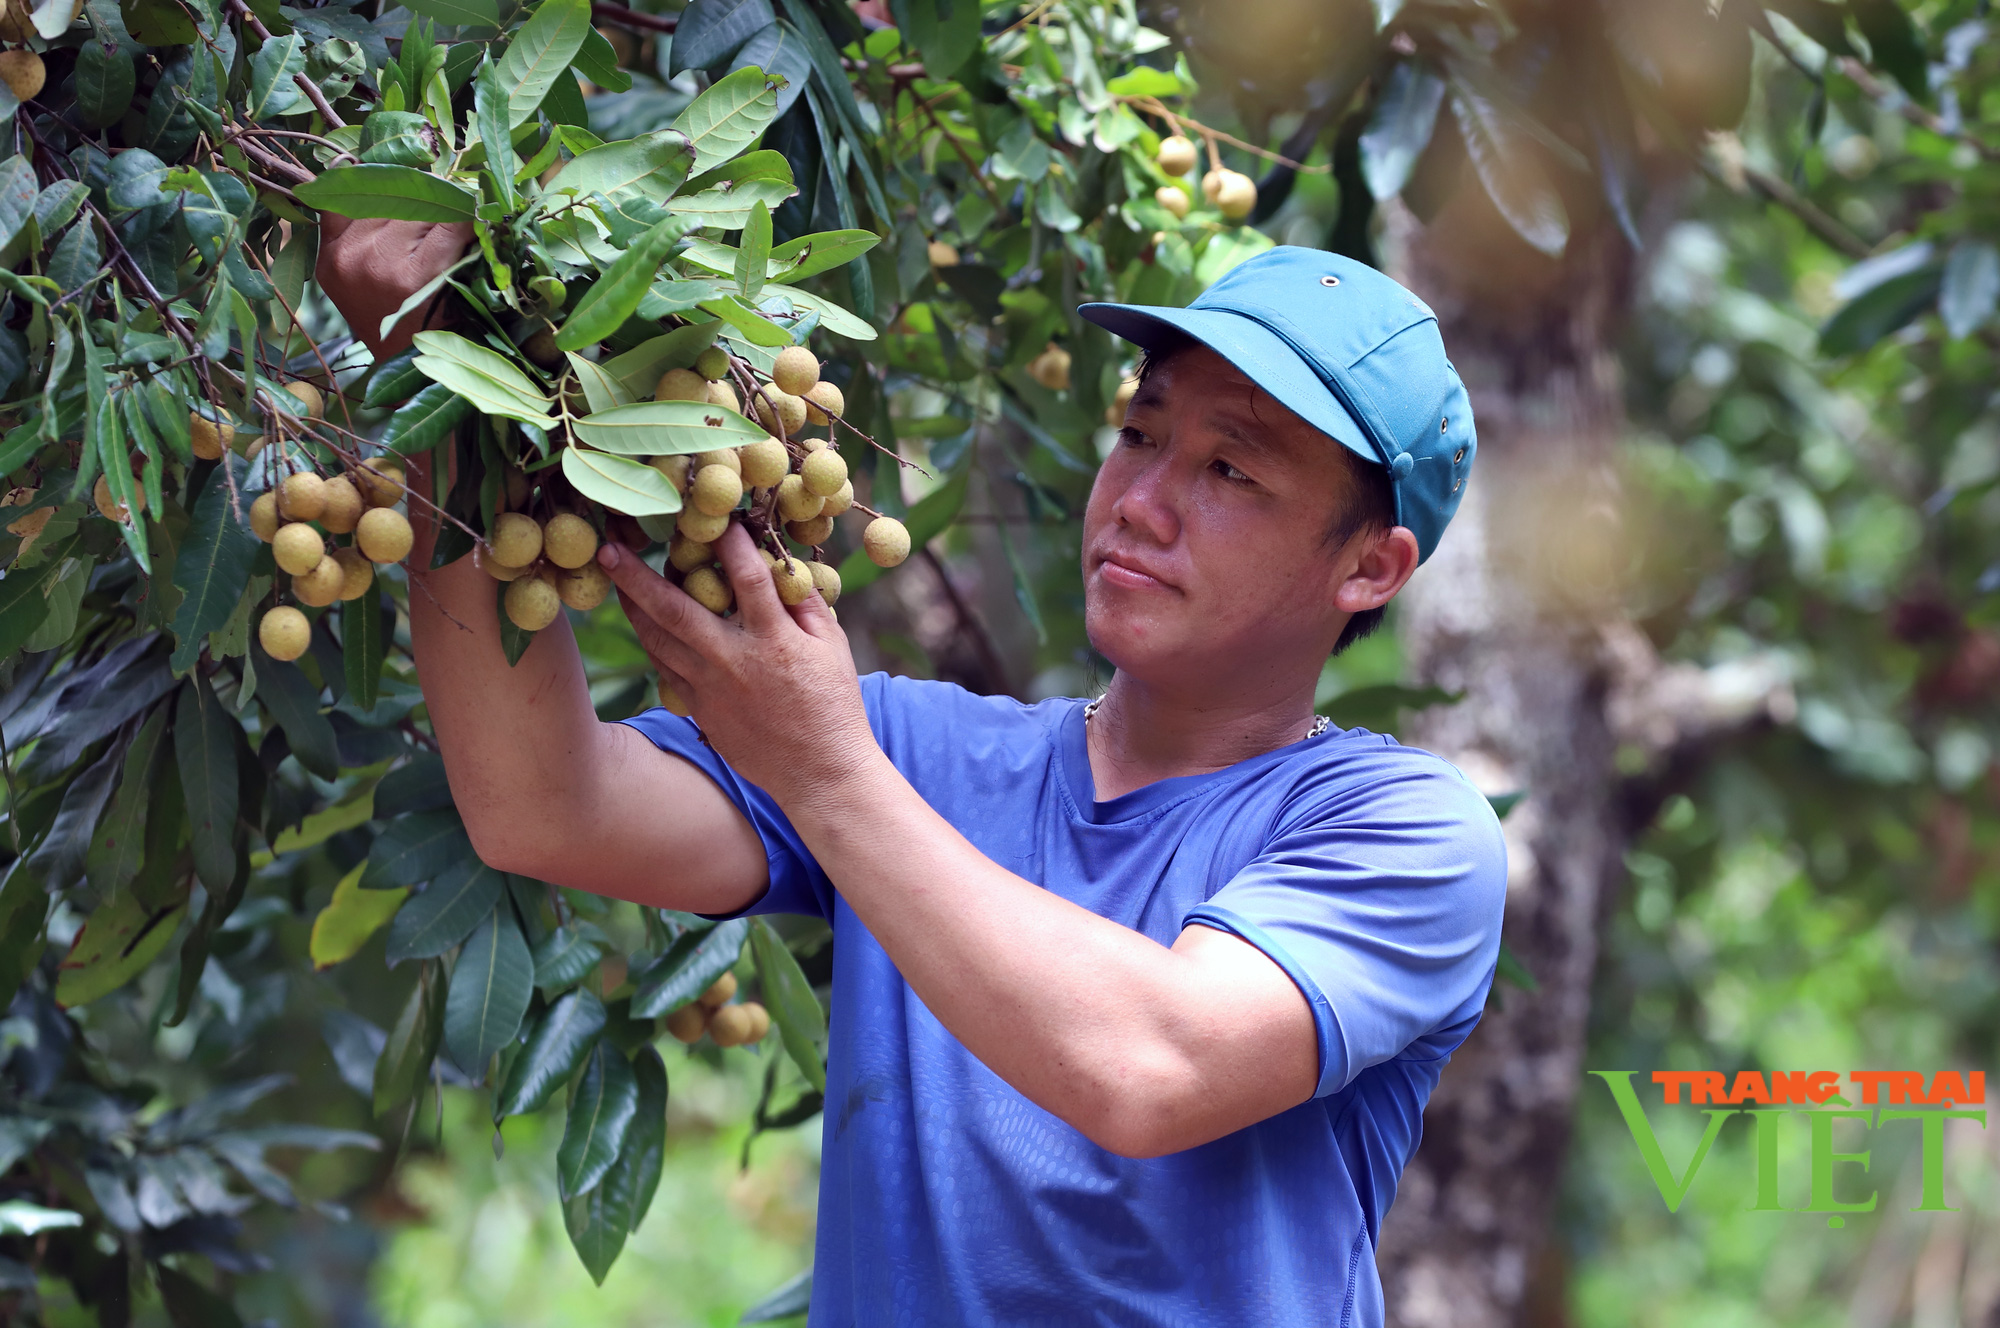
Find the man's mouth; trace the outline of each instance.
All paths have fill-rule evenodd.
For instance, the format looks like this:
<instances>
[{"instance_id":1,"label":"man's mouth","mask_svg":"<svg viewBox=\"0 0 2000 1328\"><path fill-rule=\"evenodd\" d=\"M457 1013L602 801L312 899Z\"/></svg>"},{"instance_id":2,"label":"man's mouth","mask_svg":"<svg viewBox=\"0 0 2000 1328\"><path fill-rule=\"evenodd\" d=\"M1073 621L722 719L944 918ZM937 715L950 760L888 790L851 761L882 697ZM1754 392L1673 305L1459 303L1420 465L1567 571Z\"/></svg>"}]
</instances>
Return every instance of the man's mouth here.
<instances>
[{"instance_id":1,"label":"man's mouth","mask_svg":"<svg viewBox=\"0 0 2000 1328\"><path fill-rule=\"evenodd\" d=\"M1159 568L1129 554L1106 552L1100 555L1098 572L1107 581L1116 586L1133 589L1176 589Z\"/></svg>"}]
</instances>

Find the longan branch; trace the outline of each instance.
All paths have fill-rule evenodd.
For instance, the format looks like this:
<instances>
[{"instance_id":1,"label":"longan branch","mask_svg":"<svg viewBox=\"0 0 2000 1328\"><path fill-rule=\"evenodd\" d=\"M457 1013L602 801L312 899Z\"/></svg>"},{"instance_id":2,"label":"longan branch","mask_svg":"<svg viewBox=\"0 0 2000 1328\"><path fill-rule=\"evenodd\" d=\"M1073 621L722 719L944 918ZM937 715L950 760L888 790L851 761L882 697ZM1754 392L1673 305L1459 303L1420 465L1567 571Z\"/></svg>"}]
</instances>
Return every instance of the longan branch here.
<instances>
[{"instance_id":1,"label":"longan branch","mask_svg":"<svg viewBox=\"0 0 2000 1328\"><path fill-rule=\"evenodd\" d=\"M1266 160L1305 173L1329 173L1333 169L1330 164L1308 165L1214 129L1192 118L1170 110L1155 97L1120 95L1114 99L1164 120L1174 129L1187 128L1202 136L1209 146L1213 166L1220 169L1221 163L1213 144L1219 140Z\"/></svg>"}]
</instances>

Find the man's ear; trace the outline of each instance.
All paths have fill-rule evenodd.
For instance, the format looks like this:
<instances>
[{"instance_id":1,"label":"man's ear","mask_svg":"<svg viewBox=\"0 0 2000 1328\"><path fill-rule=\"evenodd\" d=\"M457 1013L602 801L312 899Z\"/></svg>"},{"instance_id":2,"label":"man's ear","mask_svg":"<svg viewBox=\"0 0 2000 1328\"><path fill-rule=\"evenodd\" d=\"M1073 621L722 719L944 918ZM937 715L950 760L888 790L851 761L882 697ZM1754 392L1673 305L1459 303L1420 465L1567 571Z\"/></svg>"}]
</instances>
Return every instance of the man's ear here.
<instances>
[{"instance_id":1,"label":"man's ear","mask_svg":"<svg viewBox=\"0 0 2000 1328\"><path fill-rule=\"evenodd\" d=\"M1349 615L1380 608L1400 591L1414 572L1420 559L1416 537L1407 527L1396 526L1385 530L1365 531L1355 537L1358 559L1336 588L1334 606Z\"/></svg>"}]
</instances>

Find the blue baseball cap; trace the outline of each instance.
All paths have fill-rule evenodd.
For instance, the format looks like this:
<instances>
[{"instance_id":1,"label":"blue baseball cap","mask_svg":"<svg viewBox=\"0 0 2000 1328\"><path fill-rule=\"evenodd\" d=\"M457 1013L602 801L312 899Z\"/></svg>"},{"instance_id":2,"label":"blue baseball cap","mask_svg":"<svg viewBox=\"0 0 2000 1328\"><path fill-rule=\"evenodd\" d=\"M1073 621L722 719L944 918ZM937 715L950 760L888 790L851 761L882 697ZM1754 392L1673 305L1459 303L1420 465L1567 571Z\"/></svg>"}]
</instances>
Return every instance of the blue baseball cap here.
<instances>
[{"instance_id":1,"label":"blue baseball cap","mask_svg":"<svg viewBox=\"0 0 2000 1328\"><path fill-rule=\"evenodd\" d=\"M1395 494L1397 521L1416 535L1422 560L1430 556L1459 503L1477 448L1469 397L1445 352L1435 313L1405 287L1367 265L1330 252L1280 245L1237 265L1185 308L1090 303L1078 312L1112 333L1149 351L1166 350L1185 337L1211 348L1300 418L1357 454L1386 468Z\"/></svg>"}]
</instances>

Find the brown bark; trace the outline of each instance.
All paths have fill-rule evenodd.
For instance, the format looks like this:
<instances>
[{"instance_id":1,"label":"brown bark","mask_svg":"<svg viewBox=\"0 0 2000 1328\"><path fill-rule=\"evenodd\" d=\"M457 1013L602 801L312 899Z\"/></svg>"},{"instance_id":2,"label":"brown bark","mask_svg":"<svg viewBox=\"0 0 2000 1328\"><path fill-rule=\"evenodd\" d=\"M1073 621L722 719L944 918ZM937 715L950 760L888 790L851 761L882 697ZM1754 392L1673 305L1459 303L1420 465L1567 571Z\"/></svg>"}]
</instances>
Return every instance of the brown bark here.
<instances>
[{"instance_id":1,"label":"brown bark","mask_svg":"<svg viewBox=\"0 0 2000 1328\"><path fill-rule=\"evenodd\" d=\"M1623 416L1613 344L1632 284L1630 251L1606 228L1574 237L1561 261L1546 260L1513 239L1473 185L1421 228L1405 213L1392 220L1390 242L1403 252L1398 273L1438 311L1448 351L1471 392L1480 449L1464 504L1439 550L1404 593L1399 627L1415 677L1466 694L1463 703L1430 711L1414 726L1413 741L1455 762L1487 793L1526 793L1505 824L1510 858L1505 940L1539 985L1533 992L1502 982L1480 1027L1456 1056L1426 1114L1424 1139L1385 1226L1380 1257L1391 1324L1406 1328L1492 1328L1523 1321L1562 1323L1559 1261L1543 1245L1558 1194L1580 1080L1600 909L1620 875L1626 835L1617 795L1617 740L1608 703L1615 680L1604 629L1617 618L1616 571L1623 564L1613 448Z\"/></svg>"}]
</instances>

